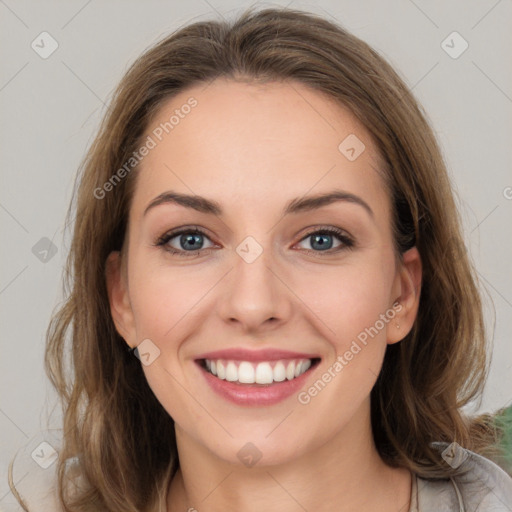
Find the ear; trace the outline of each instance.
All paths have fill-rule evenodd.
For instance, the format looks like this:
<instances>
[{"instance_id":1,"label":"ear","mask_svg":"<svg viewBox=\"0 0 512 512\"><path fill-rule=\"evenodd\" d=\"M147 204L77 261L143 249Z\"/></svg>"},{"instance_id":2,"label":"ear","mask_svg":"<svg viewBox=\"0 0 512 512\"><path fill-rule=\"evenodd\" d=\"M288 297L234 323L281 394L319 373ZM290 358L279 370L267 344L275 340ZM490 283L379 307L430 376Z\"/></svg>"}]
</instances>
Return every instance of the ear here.
<instances>
[{"instance_id":1,"label":"ear","mask_svg":"<svg viewBox=\"0 0 512 512\"><path fill-rule=\"evenodd\" d=\"M394 318L390 323L387 332L388 340L388 344L396 343L400 341L409 333L412 328L418 312L420 297L422 278L422 264L420 254L416 247L414 247L403 253L398 273L395 279L394 287L395 299L394 303L398 303L398 306L393 309L397 312Z\"/></svg>"},{"instance_id":2,"label":"ear","mask_svg":"<svg viewBox=\"0 0 512 512\"><path fill-rule=\"evenodd\" d=\"M136 344L136 332L134 318L129 298L126 273L122 263L121 255L119 251L114 251L109 254L106 263L105 275L111 313L117 331L124 339L130 347L135 348Z\"/></svg>"}]
</instances>

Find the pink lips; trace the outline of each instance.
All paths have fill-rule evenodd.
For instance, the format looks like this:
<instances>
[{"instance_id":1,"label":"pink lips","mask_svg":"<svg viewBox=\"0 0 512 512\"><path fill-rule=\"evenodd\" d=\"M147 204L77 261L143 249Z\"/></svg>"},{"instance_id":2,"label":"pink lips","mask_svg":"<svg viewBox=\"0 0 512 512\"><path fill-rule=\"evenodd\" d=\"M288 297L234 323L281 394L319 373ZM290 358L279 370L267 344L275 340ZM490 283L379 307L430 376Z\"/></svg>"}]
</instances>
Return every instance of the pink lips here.
<instances>
[{"instance_id":1,"label":"pink lips","mask_svg":"<svg viewBox=\"0 0 512 512\"><path fill-rule=\"evenodd\" d=\"M310 359L319 358L319 354L311 354L272 349L250 350L237 348L235 349L228 349L215 351L202 354L196 357L195 360L208 359L216 359L233 360L257 362L266 361L274 361L282 359Z\"/></svg>"},{"instance_id":2,"label":"pink lips","mask_svg":"<svg viewBox=\"0 0 512 512\"><path fill-rule=\"evenodd\" d=\"M238 382L230 382L213 375L203 367L203 360L224 360L257 362L298 359L319 359L319 355L272 349L250 350L237 348L214 351L202 354L195 358L201 372L211 389L225 399L239 406L267 406L279 403L299 391L305 384L311 373L310 370L316 366L314 365L304 373L293 379L269 384L242 384Z\"/></svg>"}]
</instances>

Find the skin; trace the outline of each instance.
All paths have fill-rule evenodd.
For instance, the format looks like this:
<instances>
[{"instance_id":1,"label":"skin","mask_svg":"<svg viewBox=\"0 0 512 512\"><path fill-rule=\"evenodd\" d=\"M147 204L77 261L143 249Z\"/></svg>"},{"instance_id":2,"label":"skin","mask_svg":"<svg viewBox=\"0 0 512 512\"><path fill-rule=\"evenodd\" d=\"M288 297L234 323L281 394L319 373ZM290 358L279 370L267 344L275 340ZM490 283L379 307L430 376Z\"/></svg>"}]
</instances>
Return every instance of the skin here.
<instances>
[{"instance_id":1,"label":"skin","mask_svg":"<svg viewBox=\"0 0 512 512\"><path fill-rule=\"evenodd\" d=\"M382 162L368 132L349 111L301 83L254 84L218 79L207 86L198 84L164 103L146 134L165 121L193 95L199 103L143 160L130 209L126 258L115 252L108 257L107 278L112 315L118 331L132 348L148 337L160 351L160 356L143 370L156 397L175 420L180 469L169 487L168 510L217 511L221 510L268 511L408 511L412 479L408 470L386 466L376 451L370 424L370 393L380 370L387 345L401 341L412 327L418 309L421 280L421 261L416 247L407 252L400 263L393 250L391 230L391 204L378 171ZM376 322L398 300L403 307L308 405L299 404L296 395L266 408L234 405L210 390L193 358L201 353L226 348L278 348L321 355L321 364L310 372L306 390L347 350L359 333ZM342 201L314 210L282 217L281 211L289 200L337 188L357 195L371 207L373 216L358 204ZM172 228L198 226L208 234L198 242L204 252L180 258L153 244ZM167 190L203 196L219 202L225 212L218 217L169 203L160 205L143 214L152 199ZM315 247L307 228L338 227L355 239L355 248L332 252L343 243L333 235L330 255ZM348 134L355 134L366 146L356 161L349 161L337 148ZM236 247L249 235L261 245L263 253L250 265L236 253ZM263 455L255 466L247 468L236 455L247 442L253 443ZM178 235L167 244L186 252Z\"/></svg>"}]
</instances>

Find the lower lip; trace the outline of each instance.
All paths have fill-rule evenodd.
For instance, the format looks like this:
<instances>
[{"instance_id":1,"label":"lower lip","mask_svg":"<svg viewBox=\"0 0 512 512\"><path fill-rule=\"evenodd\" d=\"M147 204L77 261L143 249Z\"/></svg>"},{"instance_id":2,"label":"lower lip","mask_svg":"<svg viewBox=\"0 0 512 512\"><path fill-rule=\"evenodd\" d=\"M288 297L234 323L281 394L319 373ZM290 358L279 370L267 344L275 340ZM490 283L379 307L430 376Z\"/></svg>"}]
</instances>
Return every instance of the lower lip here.
<instances>
[{"instance_id":1,"label":"lower lip","mask_svg":"<svg viewBox=\"0 0 512 512\"><path fill-rule=\"evenodd\" d=\"M287 380L267 385L251 384L241 384L220 379L209 372L199 365L201 372L212 389L222 397L238 405L247 406L266 406L278 403L298 392L310 375L312 370L316 365L309 368L306 372L291 380Z\"/></svg>"}]
</instances>

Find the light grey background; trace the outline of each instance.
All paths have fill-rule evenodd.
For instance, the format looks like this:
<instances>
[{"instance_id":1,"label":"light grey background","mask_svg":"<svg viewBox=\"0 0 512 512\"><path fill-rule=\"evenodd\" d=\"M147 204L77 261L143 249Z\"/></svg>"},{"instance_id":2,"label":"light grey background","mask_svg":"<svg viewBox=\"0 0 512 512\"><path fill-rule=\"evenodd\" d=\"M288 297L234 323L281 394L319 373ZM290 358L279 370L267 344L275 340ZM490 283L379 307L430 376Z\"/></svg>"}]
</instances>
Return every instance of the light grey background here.
<instances>
[{"instance_id":1,"label":"light grey background","mask_svg":"<svg viewBox=\"0 0 512 512\"><path fill-rule=\"evenodd\" d=\"M227 0L153 1L28 1L0 0L1 75L0 86L2 164L0 196L0 221L3 258L0 270L0 309L2 332L0 367L0 510L17 510L7 484L7 464L21 446L26 464L15 476L15 481L28 480L43 471L29 456L42 440L49 440L47 417L56 401L43 369L44 335L53 309L61 299L61 272L69 244L62 231L76 170L91 141L111 92L130 63L151 44L188 22L216 17L230 18L252 3ZM494 354L484 400L473 409L487 412L512 403L512 279L510 265L512 258L512 86L512 4L510 0L407 1L327 1L258 3L262 6L286 6L312 11L336 21L373 46L395 67L421 102L436 131L456 189L463 218L467 245L485 288L486 313L490 329L494 327ZM45 30L59 43L56 51L44 60L30 45ZM459 58L453 58L441 47L444 40L456 30L470 46ZM59 251L44 264L31 250L43 236L53 240ZM59 428L60 410L56 408L50 426ZM461 40L446 43L460 50Z\"/></svg>"}]
</instances>

